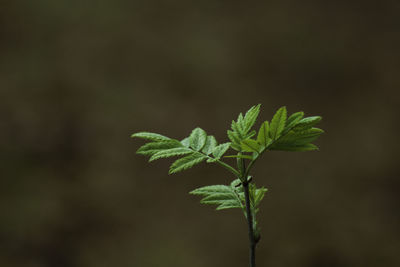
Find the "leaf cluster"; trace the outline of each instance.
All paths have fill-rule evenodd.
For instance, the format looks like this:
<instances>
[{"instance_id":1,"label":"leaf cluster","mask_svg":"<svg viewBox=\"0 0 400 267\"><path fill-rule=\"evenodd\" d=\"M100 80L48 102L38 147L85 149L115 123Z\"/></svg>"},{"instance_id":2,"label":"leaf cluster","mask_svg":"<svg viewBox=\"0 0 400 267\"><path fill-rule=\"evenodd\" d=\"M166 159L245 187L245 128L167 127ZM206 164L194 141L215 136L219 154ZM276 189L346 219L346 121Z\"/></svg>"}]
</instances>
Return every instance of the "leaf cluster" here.
<instances>
[{"instance_id":1,"label":"leaf cluster","mask_svg":"<svg viewBox=\"0 0 400 267\"><path fill-rule=\"evenodd\" d=\"M255 217L258 210L258 206L267 191L264 187L256 188L249 175L249 171L260 156L266 151L278 150L283 151L309 151L319 149L316 145L312 144L324 131L314 126L321 121L321 116L304 117L304 113L300 111L287 116L286 106L279 108L270 121L263 121L257 131L253 129L260 111L260 104L250 108L244 115L240 113L236 120L231 121L231 129L226 132L230 141L219 145L214 136L208 134L202 129L198 127L193 130L189 136L180 141L156 133L144 132L135 133L131 136L149 141L138 149L136 153L150 157L149 161L153 161L161 158L180 157L170 165L169 173L173 174L190 168L204 161L208 163L218 163L235 175L235 180L229 185L214 185L202 187L192 191L191 194L204 196L200 203L217 205L217 210L233 208L240 208L244 210L245 202L242 183L248 184L252 215ZM236 168L224 162L222 157L233 157L238 159ZM224 156L229 148L235 150L237 154Z\"/></svg>"},{"instance_id":2,"label":"leaf cluster","mask_svg":"<svg viewBox=\"0 0 400 267\"><path fill-rule=\"evenodd\" d=\"M184 156L172 163L169 172L171 174L176 173L190 168L204 161L211 162L218 162L223 155L230 148L230 143L218 144L214 136L208 135L202 128L196 127L188 137L180 141L159 134L147 132L141 132L130 135L133 138L140 138L150 141L137 150L137 153L146 156L150 156L149 162L159 159L173 157Z\"/></svg>"},{"instance_id":3,"label":"leaf cluster","mask_svg":"<svg viewBox=\"0 0 400 267\"><path fill-rule=\"evenodd\" d=\"M264 121L260 127L256 138L248 138L241 141L241 151L254 153L252 158L255 158L267 150L294 151L305 151L318 150L317 146L311 143L317 139L324 131L321 129L313 127L315 125L323 119L319 116L305 117L303 112L297 112L287 117L287 112L286 107L282 107L277 110L271 121Z\"/></svg>"}]
</instances>

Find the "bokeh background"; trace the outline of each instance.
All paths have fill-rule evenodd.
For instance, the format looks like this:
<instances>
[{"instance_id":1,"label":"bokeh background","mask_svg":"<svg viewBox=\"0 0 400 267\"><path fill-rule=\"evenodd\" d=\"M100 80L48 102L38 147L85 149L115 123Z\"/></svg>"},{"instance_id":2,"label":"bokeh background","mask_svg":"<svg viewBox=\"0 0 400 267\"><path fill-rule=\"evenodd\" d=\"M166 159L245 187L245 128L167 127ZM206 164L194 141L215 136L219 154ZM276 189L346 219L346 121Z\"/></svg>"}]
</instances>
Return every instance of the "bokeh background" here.
<instances>
[{"instance_id":1,"label":"bokeh background","mask_svg":"<svg viewBox=\"0 0 400 267\"><path fill-rule=\"evenodd\" d=\"M266 1L262 2L212 1L37 0L33 1L1 0L0 8L0 267L74 267L247 266L248 254L246 223L239 209L217 212L211 207L201 206L197 198L186 193L202 185L229 183L232 178L225 170L210 164L203 164L172 177L166 173L172 160L164 160L148 164L146 158L134 154L143 141L130 139L130 133L144 130L158 132L175 138L184 138L198 125L224 143L231 120L254 104L262 103L261 119L269 119L277 108L285 104L290 113L302 110L308 115L321 115L324 119L320 125L326 132L317 142L320 152L292 153L276 152L267 154L252 171L257 183L269 189L260 211L262 238L257 251L259 266L288 267L400 267L400 243L398 127L400 76L400 1Z\"/></svg>"}]
</instances>

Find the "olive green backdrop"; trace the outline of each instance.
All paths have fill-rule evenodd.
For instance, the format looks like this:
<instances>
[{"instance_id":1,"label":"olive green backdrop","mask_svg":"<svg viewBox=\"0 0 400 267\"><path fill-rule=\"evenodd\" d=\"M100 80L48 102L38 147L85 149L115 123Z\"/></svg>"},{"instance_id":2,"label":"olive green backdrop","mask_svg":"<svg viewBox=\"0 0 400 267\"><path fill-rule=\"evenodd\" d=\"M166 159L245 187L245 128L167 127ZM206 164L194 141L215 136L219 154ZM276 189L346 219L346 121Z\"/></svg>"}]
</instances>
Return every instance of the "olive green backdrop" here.
<instances>
[{"instance_id":1,"label":"olive green backdrop","mask_svg":"<svg viewBox=\"0 0 400 267\"><path fill-rule=\"evenodd\" d=\"M253 174L258 184L269 189L260 211L262 238L257 251L259 267L400 267L400 244L398 128L400 76L400 5L398 1L266 1L262 2L226 1L209 1L37 0L33 1L1 0L0 8L0 267L247 267L248 253L246 223L239 209L217 212L212 207L200 206L199 198L186 194L197 186L230 182L232 175L217 166L202 164L188 171L172 176L167 175L170 159L148 164L145 158L134 154L143 141L129 139L131 133L143 130L158 132L172 137L184 138L198 125L224 142L231 120L254 104L262 103L261 119L270 119L276 109L285 104L291 113L302 110L308 115L321 115L324 119L320 126L327 131L318 141L320 152L298 153L270 152L255 167Z\"/></svg>"}]
</instances>

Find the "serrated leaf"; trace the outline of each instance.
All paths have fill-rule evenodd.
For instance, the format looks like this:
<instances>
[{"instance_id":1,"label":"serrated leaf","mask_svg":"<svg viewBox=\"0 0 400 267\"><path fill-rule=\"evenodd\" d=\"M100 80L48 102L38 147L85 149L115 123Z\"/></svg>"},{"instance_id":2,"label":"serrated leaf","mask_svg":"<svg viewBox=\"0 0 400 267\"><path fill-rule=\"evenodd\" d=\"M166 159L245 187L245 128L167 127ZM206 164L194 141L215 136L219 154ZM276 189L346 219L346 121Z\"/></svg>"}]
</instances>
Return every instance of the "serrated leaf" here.
<instances>
[{"instance_id":1,"label":"serrated leaf","mask_svg":"<svg viewBox=\"0 0 400 267\"><path fill-rule=\"evenodd\" d=\"M307 117L302 119L297 123L293 129L293 130L298 131L304 130L308 129L312 127L318 123L322 120L322 117L320 116L314 116L310 117Z\"/></svg>"},{"instance_id":2,"label":"serrated leaf","mask_svg":"<svg viewBox=\"0 0 400 267\"><path fill-rule=\"evenodd\" d=\"M207 136L206 132L202 129L198 127L193 130L189 138L190 140L190 147L197 151L199 151L204 147L207 137Z\"/></svg>"},{"instance_id":3,"label":"serrated leaf","mask_svg":"<svg viewBox=\"0 0 400 267\"><path fill-rule=\"evenodd\" d=\"M198 188L189 192L190 194L199 195L206 195L218 192L219 193L229 193L231 192L231 188L229 186L223 185L208 185L210 186L206 186Z\"/></svg>"},{"instance_id":4,"label":"serrated leaf","mask_svg":"<svg viewBox=\"0 0 400 267\"><path fill-rule=\"evenodd\" d=\"M269 123L268 121L264 121L266 122L262 123L260 128L258 132L257 138L257 142L262 145L265 146L267 145L270 139L269 136Z\"/></svg>"},{"instance_id":5,"label":"serrated leaf","mask_svg":"<svg viewBox=\"0 0 400 267\"><path fill-rule=\"evenodd\" d=\"M284 135L289 131L303 118L304 114L303 112L297 112L295 113L294 113L290 116L289 116L287 120L286 125L282 133L282 135Z\"/></svg>"},{"instance_id":6,"label":"serrated leaf","mask_svg":"<svg viewBox=\"0 0 400 267\"><path fill-rule=\"evenodd\" d=\"M131 135L131 138L139 138L154 141L166 141L173 140L170 138L156 133L146 132L139 132Z\"/></svg>"},{"instance_id":7,"label":"serrated leaf","mask_svg":"<svg viewBox=\"0 0 400 267\"><path fill-rule=\"evenodd\" d=\"M231 142L231 147L235 150L240 151L241 149L240 142L241 142L239 137L238 136L235 132L228 130L227 132L228 138L231 140L232 144Z\"/></svg>"},{"instance_id":8,"label":"serrated leaf","mask_svg":"<svg viewBox=\"0 0 400 267\"><path fill-rule=\"evenodd\" d=\"M190 146L190 139L191 138L188 137L184 138L182 141L181 139L181 144L186 147L189 148Z\"/></svg>"},{"instance_id":9,"label":"serrated leaf","mask_svg":"<svg viewBox=\"0 0 400 267\"><path fill-rule=\"evenodd\" d=\"M203 153L207 155L210 155L214 149L217 145L217 142L214 136L207 136L207 138L204 146L202 150Z\"/></svg>"},{"instance_id":10,"label":"serrated leaf","mask_svg":"<svg viewBox=\"0 0 400 267\"><path fill-rule=\"evenodd\" d=\"M269 133L270 137L272 140L276 140L279 137L285 126L287 113L286 108L285 106L282 107L278 109L278 110L273 117L270 124Z\"/></svg>"},{"instance_id":11,"label":"serrated leaf","mask_svg":"<svg viewBox=\"0 0 400 267\"><path fill-rule=\"evenodd\" d=\"M244 118L242 113L240 113L238 117L237 122L235 123L238 130L237 131L242 135L244 135L246 133L244 127Z\"/></svg>"},{"instance_id":12,"label":"serrated leaf","mask_svg":"<svg viewBox=\"0 0 400 267\"><path fill-rule=\"evenodd\" d=\"M247 133L244 139L249 139L256 135L257 132L254 130L250 131L252 132Z\"/></svg>"},{"instance_id":13,"label":"serrated leaf","mask_svg":"<svg viewBox=\"0 0 400 267\"><path fill-rule=\"evenodd\" d=\"M238 123L233 120L231 124L231 127L233 131L238 137L240 140L244 138L244 134L245 134L239 123Z\"/></svg>"},{"instance_id":14,"label":"serrated leaf","mask_svg":"<svg viewBox=\"0 0 400 267\"><path fill-rule=\"evenodd\" d=\"M215 147L213 151L212 152L213 156L217 159L220 159L229 148L231 144L230 142L222 144L221 144Z\"/></svg>"},{"instance_id":15,"label":"serrated leaf","mask_svg":"<svg viewBox=\"0 0 400 267\"><path fill-rule=\"evenodd\" d=\"M221 204L225 201L229 199L234 199L236 198L233 191L232 193L231 191L227 193L225 193L215 192L211 194L209 194L200 201L200 203L205 204Z\"/></svg>"},{"instance_id":16,"label":"serrated leaf","mask_svg":"<svg viewBox=\"0 0 400 267\"><path fill-rule=\"evenodd\" d=\"M242 123L244 118L242 113L241 112L238 116L237 122L239 123L237 124L241 124Z\"/></svg>"},{"instance_id":17,"label":"serrated leaf","mask_svg":"<svg viewBox=\"0 0 400 267\"><path fill-rule=\"evenodd\" d=\"M244 133L247 133L253 126L259 114L261 104L259 104L257 105L252 107L247 111L243 120L242 127L244 131Z\"/></svg>"},{"instance_id":18,"label":"serrated leaf","mask_svg":"<svg viewBox=\"0 0 400 267\"><path fill-rule=\"evenodd\" d=\"M177 160L172 164L170 168L169 173L170 174L176 173L190 168L194 166L195 165L200 163L206 159L206 156L203 155L199 153L193 153L193 154Z\"/></svg>"},{"instance_id":19,"label":"serrated leaf","mask_svg":"<svg viewBox=\"0 0 400 267\"><path fill-rule=\"evenodd\" d=\"M188 154L193 153L193 150L190 149L185 147L177 147L179 148L174 148L163 150L160 151L152 155L152 156L149 160L150 162L161 158L166 158L175 156L179 156Z\"/></svg>"},{"instance_id":20,"label":"serrated leaf","mask_svg":"<svg viewBox=\"0 0 400 267\"><path fill-rule=\"evenodd\" d=\"M190 194L199 195L205 196L200 202L204 204L211 204L218 205L217 210L232 208L243 208L243 205L239 197L236 192L235 188L231 186L221 185L210 185L212 186L207 186L196 189L190 192Z\"/></svg>"},{"instance_id":21,"label":"serrated leaf","mask_svg":"<svg viewBox=\"0 0 400 267\"><path fill-rule=\"evenodd\" d=\"M241 146L237 145L238 144L231 143L231 148L237 151L241 151Z\"/></svg>"},{"instance_id":22,"label":"serrated leaf","mask_svg":"<svg viewBox=\"0 0 400 267\"><path fill-rule=\"evenodd\" d=\"M242 206L238 200L228 200L224 202L217 207L216 210L221 210L235 208L242 208Z\"/></svg>"},{"instance_id":23,"label":"serrated leaf","mask_svg":"<svg viewBox=\"0 0 400 267\"><path fill-rule=\"evenodd\" d=\"M309 144L293 146L285 144L277 144L272 147L271 146L271 150L290 151L304 152L309 151L318 150L318 148L316 145L309 143Z\"/></svg>"},{"instance_id":24,"label":"serrated leaf","mask_svg":"<svg viewBox=\"0 0 400 267\"><path fill-rule=\"evenodd\" d=\"M260 153L262 148L261 148L260 144L256 143L258 142L252 139L247 139L242 141L241 146L242 150L246 152L253 152Z\"/></svg>"},{"instance_id":25,"label":"serrated leaf","mask_svg":"<svg viewBox=\"0 0 400 267\"><path fill-rule=\"evenodd\" d=\"M182 145L179 141L173 140L168 140L170 141L154 142L147 143L139 148L136 152L137 154L146 155L152 155L163 150L180 147L182 147Z\"/></svg>"},{"instance_id":26,"label":"serrated leaf","mask_svg":"<svg viewBox=\"0 0 400 267\"><path fill-rule=\"evenodd\" d=\"M317 139L324 131L318 128L311 128L306 130L300 131L290 131L284 136L277 140L276 144L286 144L286 146L297 146L306 144L311 142Z\"/></svg>"}]
</instances>

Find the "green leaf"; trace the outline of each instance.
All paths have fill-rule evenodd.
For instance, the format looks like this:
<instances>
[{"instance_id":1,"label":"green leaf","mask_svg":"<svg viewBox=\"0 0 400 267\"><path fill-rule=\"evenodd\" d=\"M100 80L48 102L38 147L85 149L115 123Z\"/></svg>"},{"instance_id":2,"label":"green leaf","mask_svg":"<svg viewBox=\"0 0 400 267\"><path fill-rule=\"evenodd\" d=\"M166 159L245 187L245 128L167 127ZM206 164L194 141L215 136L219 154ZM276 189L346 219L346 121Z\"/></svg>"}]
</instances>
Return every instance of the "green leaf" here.
<instances>
[{"instance_id":1,"label":"green leaf","mask_svg":"<svg viewBox=\"0 0 400 267\"><path fill-rule=\"evenodd\" d=\"M241 125L233 120L231 124L231 127L232 129L239 138L240 139L244 138L245 133L241 127Z\"/></svg>"},{"instance_id":2,"label":"green leaf","mask_svg":"<svg viewBox=\"0 0 400 267\"><path fill-rule=\"evenodd\" d=\"M202 150L203 153L207 155L210 155L214 149L217 145L217 142L214 136L207 136L207 138L204 146Z\"/></svg>"},{"instance_id":3,"label":"green leaf","mask_svg":"<svg viewBox=\"0 0 400 267\"><path fill-rule=\"evenodd\" d=\"M304 118L297 123L293 130L298 131L304 130L308 129L312 127L318 123L322 120L322 117L320 116L311 116L313 117L308 117Z\"/></svg>"},{"instance_id":4,"label":"green leaf","mask_svg":"<svg viewBox=\"0 0 400 267\"><path fill-rule=\"evenodd\" d=\"M184 138L182 141L181 139L181 144L186 147L189 148L190 146L190 139L191 138L188 137Z\"/></svg>"},{"instance_id":5,"label":"green leaf","mask_svg":"<svg viewBox=\"0 0 400 267\"><path fill-rule=\"evenodd\" d=\"M200 203L205 204L221 204L225 201L231 199L235 199L234 193L232 192L223 193L219 192L215 192L211 194L209 194L200 201Z\"/></svg>"},{"instance_id":6,"label":"green leaf","mask_svg":"<svg viewBox=\"0 0 400 267\"><path fill-rule=\"evenodd\" d=\"M234 150L241 151L240 140L241 140L237 134L238 133L236 133L232 131L228 130L227 132L228 138L232 141L231 146Z\"/></svg>"},{"instance_id":7,"label":"green leaf","mask_svg":"<svg viewBox=\"0 0 400 267\"><path fill-rule=\"evenodd\" d=\"M256 120L259 113L260 108L260 104L250 108L246 113L244 117L242 113L240 113L236 121L233 120L231 124L232 131L227 132L229 138L232 142L231 147L237 151L241 151L241 141L252 137L257 133L253 130L252 132L251 130Z\"/></svg>"},{"instance_id":8,"label":"green leaf","mask_svg":"<svg viewBox=\"0 0 400 267\"><path fill-rule=\"evenodd\" d=\"M262 148L261 148L260 144L256 143L258 142L252 139L245 139L247 140L243 140L241 144L242 150L246 152L255 152L260 153Z\"/></svg>"},{"instance_id":9,"label":"green leaf","mask_svg":"<svg viewBox=\"0 0 400 267\"><path fill-rule=\"evenodd\" d=\"M237 122L238 124L242 124L243 122L243 120L244 118L242 113L241 112L238 116Z\"/></svg>"},{"instance_id":10,"label":"green leaf","mask_svg":"<svg viewBox=\"0 0 400 267\"><path fill-rule=\"evenodd\" d=\"M217 159L221 158L224 154L229 148L231 144L230 142L222 144L221 144L215 147L213 151L212 152L213 156Z\"/></svg>"},{"instance_id":11,"label":"green leaf","mask_svg":"<svg viewBox=\"0 0 400 267\"><path fill-rule=\"evenodd\" d=\"M242 126L244 133L246 133L252 128L255 123L260 111L260 108L261 104L259 104L257 105L252 107L247 111L243 120Z\"/></svg>"},{"instance_id":12,"label":"green leaf","mask_svg":"<svg viewBox=\"0 0 400 267\"><path fill-rule=\"evenodd\" d=\"M238 117L237 122L235 124L237 128L237 130L241 135L245 135L246 131L245 133L244 124L244 118L242 113L240 113Z\"/></svg>"},{"instance_id":13,"label":"green leaf","mask_svg":"<svg viewBox=\"0 0 400 267\"><path fill-rule=\"evenodd\" d=\"M240 199L236 189L232 186L220 185L213 185L209 186L205 186L194 190L189 193L195 195L201 195L205 197L200 201L203 204L211 204L218 205L217 210L232 208L244 208L242 201Z\"/></svg>"},{"instance_id":14,"label":"green leaf","mask_svg":"<svg viewBox=\"0 0 400 267\"><path fill-rule=\"evenodd\" d=\"M242 206L238 200L228 200L226 201L225 201L216 208L216 210L230 209L233 208L242 208Z\"/></svg>"},{"instance_id":15,"label":"green leaf","mask_svg":"<svg viewBox=\"0 0 400 267\"><path fill-rule=\"evenodd\" d=\"M279 137L285 126L286 118L287 114L286 107L283 106L276 112L271 121L270 127L269 131L271 139L275 140Z\"/></svg>"},{"instance_id":16,"label":"green leaf","mask_svg":"<svg viewBox=\"0 0 400 267\"><path fill-rule=\"evenodd\" d=\"M246 134L244 139L249 139L256 135L257 132L254 130L250 131L250 132Z\"/></svg>"},{"instance_id":17,"label":"green leaf","mask_svg":"<svg viewBox=\"0 0 400 267\"><path fill-rule=\"evenodd\" d=\"M266 122L262 123L260 128L258 132L257 141L260 144L264 146L268 146L266 145L268 144L270 139L269 136L269 123L268 121L264 121Z\"/></svg>"},{"instance_id":18,"label":"green leaf","mask_svg":"<svg viewBox=\"0 0 400 267\"><path fill-rule=\"evenodd\" d=\"M155 142L151 142L144 145L139 148L136 153L138 154L145 155L152 155L163 150L180 147L182 147L182 145L179 141L173 140L168 140L170 141Z\"/></svg>"},{"instance_id":19,"label":"green leaf","mask_svg":"<svg viewBox=\"0 0 400 267\"><path fill-rule=\"evenodd\" d=\"M286 134L289 131L303 118L304 114L303 112L295 112L297 113L293 113L287 120L286 125L282 133L282 135Z\"/></svg>"},{"instance_id":20,"label":"green leaf","mask_svg":"<svg viewBox=\"0 0 400 267\"><path fill-rule=\"evenodd\" d=\"M229 186L223 185L208 185L210 186L206 186L198 188L190 192L190 194L197 195L207 195L215 193L231 193L231 189Z\"/></svg>"},{"instance_id":21,"label":"green leaf","mask_svg":"<svg viewBox=\"0 0 400 267\"><path fill-rule=\"evenodd\" d=\"M177 147L179 148L174 148L163 150L160 151L152 155L152 156L149 161L151 162L152 161L162 158L166 158L176 156L184 155L188 154L193 153L193 150L190 149L185 147Z\"/></svg>"},{"instance_id":22,"label":"green leaf","mask_svg":"<svg viewBox=\"0 0 400 267\"><path fill-rule=\"evenodd\" d=\"M206 142L207 136L206 132L202 129L198 127L193 130L189 138L190 138L190 148L191 146L194 150L199 151L203 148Z\"/></svg>"},{"instance_id":23,"label":"green leaf","mask_svg":"<svg viewBox=\"0 0 400 267\"><path fill-rule=\"evenodd\" d=\"M288 145L293 146L303 145L311 142L317 139L324 131L318 128L311 128L306 130L300 131L289 131L289 133L277 140L276 144L284 144Z\"/></svg>"},{"instance_id":24,"label":"green leaf","mask_svg":"<svg viewBox=\"0 0 400 267\"><path fill-rule=\"evenodd\" d=\"M197 164L201 163L202 161L206 159L206 156L203 155L199 153L193 153L193 154L177 160L172 164L170 168L169 173L170 174L176 173L190 168Z\"/></svg>"},{"instance_id":25,"label":"green leaf","mask_svg":"<svg viewBox=\"0 0 400 267\"><path fill-rule=\"evenodd\" d=\"M172 139L165 136L156 133L144 132L139 132L131 135L131 138L135 138L135 137L148 140L155 141L168 141Z\"/></svg>"},{"instance_id":26,"label":"green leaf","mask_svg":"<svg viewBox=\"0 0 400 267\"><path fill-rule=\"evenodd\" d=\"M271 146L271 150L290 151L295 151L302 152L309 151L318 150L318 148L316 145L309 143L310 144L300 145L293 145L293 146L289 144L277 144L272 147Z\"/></svg>"}]
</instances>

